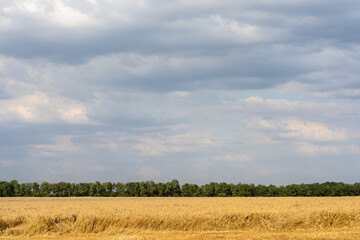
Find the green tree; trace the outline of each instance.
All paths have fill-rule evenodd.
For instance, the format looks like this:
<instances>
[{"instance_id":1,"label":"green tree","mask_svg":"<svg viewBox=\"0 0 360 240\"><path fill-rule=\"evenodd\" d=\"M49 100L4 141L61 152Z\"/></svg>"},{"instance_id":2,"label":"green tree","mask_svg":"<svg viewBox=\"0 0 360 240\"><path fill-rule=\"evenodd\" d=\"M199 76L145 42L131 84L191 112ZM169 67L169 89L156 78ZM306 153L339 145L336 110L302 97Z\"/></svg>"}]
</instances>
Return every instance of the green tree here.
<instances>
[{"instance_id":1,"label":"green tree","mask_svg":"<svg viewBox=\"0 0 360 240\"><path fill-rule=\"evenodd\" d=\"M170 182L166 183L167 189L166 194L167 196L171 196L176 197L181 196L181 190L180 185L178 181L179 180L174 179Z\"/></svg>"},{"instance_id":2,"label":"green tree","mask_svg":"<svg viewBox=\"0 0 360 240\"><path fill-rule=\"evenodd\" d=\"M106 197L113 196L114 190L114 188L113 183L109 182L106 182L102 184L102 186L104 189L105 190L104 195L101 196L108 196Z\"/></svg>"},{"instance_id":3,"label":"green tree","mask_svg":"<svg viewBox=\"0 0 360 240\"><path fill-rule=\"evenodd\" d=\"M89 196L95 196L97 193L96 184L92 183L90 183L89 186Z\"/></svg>"},{"instance_id":4,"label":"green tree","mask_svg":"<svg viewBox=\"0 0 360 240\"><path fill-rule=\"evenodd\" d=\"M2 182L0 182L0 197L11 197L15 196L14 187L11 183L4 181Z\"/></svg>"},{"instance_id":5,"label":"green tree","mask_svg":"<svg viewBox=\"0 0 360 240\"><path fill-rule=\"evenodd\" d=\"M204 192L204 196L209 197L217 196L216 195L216 187L217 183L213 182L211 182L208 184L203 185Z\"/></svg>"},{"instance_id":6,"label":"green tree","mask_svg":"<svg viewBox=\"0 0 360 240\"><path fill-rule=\"evenodd\" d=\"M19 184L17 180L13 180L9 183L13 186L14 190L14 196L16 197L21 196L20 193L20 188Z\"/></svg>"},{"instance_id":7,"label":"green tree","mask_svg":"<svg viewBox=\"0 0 360 240\"><path fill-rule=\"evenodd\" d=\"M121 196L121 197L125 196L125 185L123 183L117 182L115 185L115 191L117 196Z\"/></svg>"},{"instance_id":8,"label":"green tree","mask_svg":"<svg viewBox=\"0 0 360 240\"><path fill-rule=\"evenodd\" d=\"M32 183L32 196L37 197L41 196L40 195L40 186L37 182L33 182L35 183Z\"/></svg>"},{"instance_id":9,"label":"green tree","mask_svg":"<svg viewBox=\"0 0 360 240\"><path fill-rule=\"evenodd\" d=\"M168 192L167 189L166 184L162 183L158 183L157 182L156 187L158 194L159 197L164 197L169 195L165 195L169 193Z\"/></svg>"},{"instance_id":10,"label":"green tree","mask_svg":"<svg viewBox=\"0 0 360 240\"><path fill-rule=\"evenodd\" d=\"M140 196L140 187L138 182L130 182L125 184L125 195L128 196L132 197L136 197Z\"/></svg>"},{"instance_id":11,"label":"green tree","mask_svg":"<svg viewBox=\"0 0 360 240\"><path fill-rule=\"evenodd\" d=\"M199 186L195 184L191 184L185 183L185 184L181 186L182 196L187 197L193 197L198 195L197 192L199 188Z\"/></svg>"},{"instance_id":12,"label":"green tree","mask_svg":"<svg viewBox=\"0 0 360 240\"><path fill-rule=\"evenodd\" d=\"M157 196L159 195L156 185L154 181L148 181L146 182L147 186L148 190L147 188L148 194L150 196Z\"/></svg>"},{"instance_id":13,"label":"green tree","mask_svg":"<svg viewBox=\"0 0 360 240\"><path fill-rule=\"evenodd\" d=\"M268 188L268 196L272 196L274 197L279 196L279 189L274 185L269 185Z\"/></svg>"},{"instance_id":14,"label":"green tree","mask_svg":"<svg viewBox=\"0 0 360 240\"><path fill-rule=\"evenodd\" d=\"M47 182L42 182L40 186L40 196L45 197L49 197L51 193L50 186L51 185Z\"/></svg>"},{"instance_id":15,"label":"green tree","mask_svg":"<svg viewBox=\"0 0 360 240\"><path fill-rule=\"evenodd\" d=\"M225 197L233 195L232 194L230 186L226 183L225 182L221 182L221 183L215 185L215 196L221 197Z\"/></svg>"},{"instance_id":16,"label":"green tree","mask_svg":"<svg viewBox=\"0 0 360 240\"><path fill-rule=\"evenodd\" d=\"M96 194L93 196L98 196L98 197L102 196L106 196L106 190L104 186L98 181L95 182L96 188Z\"/></svg>"}]
</instances>

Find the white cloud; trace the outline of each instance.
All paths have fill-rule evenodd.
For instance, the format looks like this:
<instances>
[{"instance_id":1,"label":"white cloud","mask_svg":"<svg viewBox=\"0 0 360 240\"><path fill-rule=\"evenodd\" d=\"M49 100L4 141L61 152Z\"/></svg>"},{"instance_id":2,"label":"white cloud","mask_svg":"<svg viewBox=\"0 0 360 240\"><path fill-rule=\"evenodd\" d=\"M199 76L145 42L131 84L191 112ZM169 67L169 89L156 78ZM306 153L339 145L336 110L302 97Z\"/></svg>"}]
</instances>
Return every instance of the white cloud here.
<instances>
[{"instance_id":1,"label":"white cloud","mask_svg":"<svg viewBox=\"0 0 360 240\"><path fill-rule=\"evenodd\" d=\"M183 91L173 91L175 92L172 92L169 94L177 97L185 97L189 96L189 92Z\"/></svg>"},{"instance_id":2,"label":"white cloud","mask_svg":"<svg viewBox=\"0 0 360 240\"><path fill-rule=\"evenodd\" d=\"M272 139L271 137L262 132L250 132L244 136L246 140L246 144L255 145L275 145L281 143L281 141ZM240 138L241 136L237 137Z\"/></svg>"},{"instance_id":3,"label":"white cloud","mask_svg":"<svg viewBox=\"0 0 360 240\"><path fill-rule=\"evenodd\" d=\"M173 152L177 152L192 151L201 149L206 148L214 144L209 134L192 132L193 133L189 133L176 135L165 136L161 134L155 134L151 136L141 137L135 137L134 139L140 143L133 145L132 149L136 151L140 151L141 154L146 155L161 155L167 153Z\"/></svg>"},{"instance_id":4,"label":"white cloud","mask_svg":"<svg viewBox=\"0 0 360 240\"><path fill-rule=\"evenodd\" d=\"M32 1L30 0L24 0L20 1L16 1L16 4L6 6L3 10L6 15L11 16L25 16L35 22L39 20L46 24L52 23L58 26L68 28L76 28L89 26L96 25L96 21L82 10L77 9L62 0L55 0L50 2L41 0ZM13 19L8 19L8 25L15 27L16 18L11 18ZM83 1L83 7L87 3Z\"/></svg>"},{"instance_id":5,"label":"white cloud","mask_svg":"<svg viewBox=\"0 0 360 240\"><path fill-rule=\"evenodd\" d=\"M53 139L54 143L52 144L41 144L35 145L35 149L33 153L33 154L37 155L46 156L55 156L62 153L63 152L69 152L73 153L82 151L80 147L74 144L72 140L75 136L69 135L60 135L58 136L57 136Z\"/></svg>"},{"instance_id":6,"label":"white cloud","mask_svg":"<svg viewBox=\"0 0 360 240\"><path fill-rule=\"evenodd\" d=\"M5 29L10 29L14 26L12 26L12 22L11 19L7 18L3 16L0 16L0 25L1 29L7 30Z\"/></svg>"},{"instance_id":7,"label":"white cloud","mask_svg":"<svg viewBox=\"0 0 360 240\"><path fill-rule=\"evenodd\" d=\"M244 102L255 103L264 103L265 101L264 99L258 96L253 96L243 99Z\"/></svg>"},{"instance_id":8,"label":"white cloud","mask_svg":"<svg viewBox=\"0 0 360 240\"><path fill-rule=\"evenodd\" d=\"M96 22L93 20L87 15L67 5L66 5L61 1L53 1L54 7L54 11L48 13L50 19L55 23L61 26L66 27L74 28L75 27L82 27L90 25L92 25Z\"/></svg>"},{"instance_id":9,"label":"white cloud","mask_svg":"<svg viewBox=\"0 0 360 240\"><path fill-rule=\"evenodd\" d=\"M347 150L348 149L350 153L360 155L360 146L358 145L351 144L347 146Z\"/></svg>"},{"instance_id":10,"label":"white cloud","mask_svg":"<svg viewBox=\"0 0 360 240\"><path fill-rule=\"evenodd\" d=\"M360 147L356 145L352 144L336 145L319 145L313 144L306 142L299 142L295 144L296 148L297 151L302 154L311 155L319 155L334 154L338 155L345 154L349 154L360 155Z\"/></svg>"},{"instance_id":11,"label":"white cloud","mask_svg":"<svg viewBox=\"0 0 360 240\"><path fill-rule=\"evenodd\" d=\"M227 40L231 40L233 39L238 42L243 43L252 43L264 41L270 35L263 35L264 31L263 31L258 27L254 25L246 24L229 19L226 18L220 15L215 15L206 20L209 24L208 31L212 32L215 38L222 38Z\"/></svg>"},{"instance_id":12,"label":"white cloud","mask_svg":"<svg viewBox=\"0 0 360 240\"><path fill-rule=\"evenodd\" d=\"M79 122L80 123L86 122L88 119L86 115L86 112L84 107L80 106L72 106L66 109L60 109L58 110L61 115L62 119L68 122L75 123Z\"/></svg>"},{"instance_id":13,"label":"white cloud","mask_svg":"<svg viewBox=\"0 0 360 240\"><path fill-rule=\"evenodd\" d=\"M13 121L18 121L39 123L54 122L64 121L70 123L87 123L89 122L85 108L83 104L69 99L40 92L10 99L0 100L0 121L4 122Z\"/></svg>"},{"instance_id":14,"label":"white cloud","mask_svg":"<svg viewBox=\"0 0 360 240\"><path fill-rule=\"evenodd\" d=\"M215 156L214 159L219 161L232 162L239 162L250 161L253 159L247 155L239 154L235 154L229 153L231 154L224 154Z\"/></svg>"},{"instance_id":15,"label":"white cloud","mask_svg":"<svg viewBox=\"0 0 360 240\"><path fill-rule=\"evenodd\" d=\"M342 147L341 146L337 146L329 145L331 146L324 145L326 146L320 145L322 146L312 144L305 142L301 142L296 144L296 148L299 153L306 154L314 155L321 154L341 154L342 151Z\"/></svg>"},{"instance_id":16,"label":"white cloud","mask_svg":"<svg viewBox=\"0 0 360 240\"><path fill-rule=\"evenodd\" d=\"M287 120L259 120L257 124L261 127L265 129L270 129L279 130L278 135L283 138L297 139L301 140L324 141L343 141L349 139L344 129L330 129L325 125L321 123L305 121L301 121L293 119Z\"/></svg>"},{"instance_id":17,"label":"white cloud","mask_svg":"<svg viewBox=\"0 0 360 240\"><path fill-rule=\"evenodd\" d=\"M110 143L103 143L94 145L98 148L103 149L105 149L110 151L114 151L118 150L119 146L118 144L113 142L108 142Z\"/></svg>"},{"instance_id":18,"label":"white cloud","mask_svg":"<svg viewBox=\"0 0 360 240\"><path fill-rule=\"evenodd\" d=\"M141 137L137 139L140 143L136 144L131 148L134 150L139 151L144 155L159 155L170 152L179 152L184 151L184 148L180 146L172 146L165 142L167 141L163 139L158 139L143 137Z\"/></svg>"},{"instance_id":19,"label":"white cloud","mask_svg":"<svg viewBox=\"0 0 360 240\"><path fill-rule=\"evenodd\" d=\"M311 122L303 122L295 120L289 120L287 121L283 121L280 128L289 132L280 133L279 136L287 138L297 138L310 140L321 141L343 141L348 138L344 130L334 130L330 129L323 124L319 123Z\"/></svg>"}]
</instances>

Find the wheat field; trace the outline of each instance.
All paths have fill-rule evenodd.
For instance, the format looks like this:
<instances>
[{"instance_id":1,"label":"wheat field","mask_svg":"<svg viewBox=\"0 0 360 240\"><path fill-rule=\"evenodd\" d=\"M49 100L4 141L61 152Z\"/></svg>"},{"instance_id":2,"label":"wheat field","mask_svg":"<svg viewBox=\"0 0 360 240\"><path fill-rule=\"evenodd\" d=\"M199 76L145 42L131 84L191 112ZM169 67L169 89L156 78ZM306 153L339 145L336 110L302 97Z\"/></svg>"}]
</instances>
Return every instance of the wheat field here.
<instances>
[{"instance_id":1,"label":"wheat field","mask_svg":"<svg viewBox=\"0 0 360 240\"><path fill-rule=\"evenodd\" d=\"M213 198L89 198L0 198L0 239L41 239L45 240L84 239L103 239L116 240L139 239L360 239L360 197L318 198Z\"/></svg>"}]
</instances>

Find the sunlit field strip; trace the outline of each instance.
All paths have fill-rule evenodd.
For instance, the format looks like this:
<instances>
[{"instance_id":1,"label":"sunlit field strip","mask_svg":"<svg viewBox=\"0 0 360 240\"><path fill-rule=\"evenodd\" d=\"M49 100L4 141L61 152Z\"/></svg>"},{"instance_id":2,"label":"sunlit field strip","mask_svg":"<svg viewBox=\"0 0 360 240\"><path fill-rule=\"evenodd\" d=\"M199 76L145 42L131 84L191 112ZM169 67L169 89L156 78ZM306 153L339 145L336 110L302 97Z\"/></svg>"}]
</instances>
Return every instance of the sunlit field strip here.
<instances>
[{"instance_id":1,"label":"sunlit field strip","mask_svg":"<svg viewBox=\"0 0 360 240\"><path fill-rule=\"evenodd\" d=\"M216 239L220 238L233 239L243 238L250 239L360 239L360 197L324 198L291 198L286 198L0 198L0 239L7 239L141 239Z\"/></svg>"}]
</instances>

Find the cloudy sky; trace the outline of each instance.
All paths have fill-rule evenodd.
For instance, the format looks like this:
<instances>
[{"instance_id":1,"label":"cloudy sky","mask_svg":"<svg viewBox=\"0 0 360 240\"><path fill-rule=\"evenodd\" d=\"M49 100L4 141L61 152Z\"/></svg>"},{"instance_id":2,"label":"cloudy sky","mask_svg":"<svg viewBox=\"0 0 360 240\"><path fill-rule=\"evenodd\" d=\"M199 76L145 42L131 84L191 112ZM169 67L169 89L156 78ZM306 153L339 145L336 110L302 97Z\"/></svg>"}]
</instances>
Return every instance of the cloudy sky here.
<instances>
[{"instance_id":1,"label":"cloudy sky","mask_svg":"<svg viewBox=\"0 0 360 240\"><path fill-rule=\"evenodd\" d=\"M21 182L46 181L52 182L135 181L151 180L163 182L176 178L182 183L188 182L200 184L215 181L272 184L308 183L329 181L358 182L360 173L360 3L356 0L333 1L325 0L256 0L252 1L226 0L220 1L204 0L76 0L1 0L0 5L0 181L16 179Z\"/></svg>"}]
</instances>

